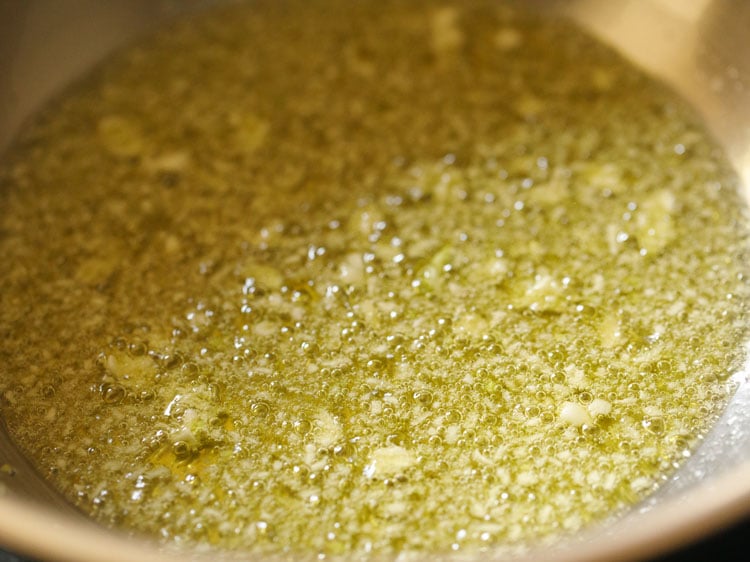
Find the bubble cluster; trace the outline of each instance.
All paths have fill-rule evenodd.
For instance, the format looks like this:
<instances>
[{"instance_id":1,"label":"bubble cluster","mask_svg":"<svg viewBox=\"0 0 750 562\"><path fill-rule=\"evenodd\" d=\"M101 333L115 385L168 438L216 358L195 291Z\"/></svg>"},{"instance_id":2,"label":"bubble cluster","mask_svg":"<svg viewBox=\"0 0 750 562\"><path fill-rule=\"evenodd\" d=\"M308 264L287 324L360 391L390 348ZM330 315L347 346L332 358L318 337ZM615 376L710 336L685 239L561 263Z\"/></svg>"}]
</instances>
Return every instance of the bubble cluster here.
<instances>
[{"instance_id":1,"label":"bubble cluster","mask_svg":"<svg viewBox=\"0 0 750 562\"><path fill-rule=\"evenodd\" d=\"M428 2L321 2L295 2L293 18L270 2L229 7L175 28L119 55L33 123L0 169L4 268L0 298L0 397L8 426L17 442L70 500L101 521L174 542L267 553L353 559L404 552L471 552L510 548L568 533L632 505L663 482L712 424L732 391L729 376L741 367L747 330L747 216L730 166L680 101L564 22L538 20L482 0L434 6Z\"/></svg>"}]
</instances>

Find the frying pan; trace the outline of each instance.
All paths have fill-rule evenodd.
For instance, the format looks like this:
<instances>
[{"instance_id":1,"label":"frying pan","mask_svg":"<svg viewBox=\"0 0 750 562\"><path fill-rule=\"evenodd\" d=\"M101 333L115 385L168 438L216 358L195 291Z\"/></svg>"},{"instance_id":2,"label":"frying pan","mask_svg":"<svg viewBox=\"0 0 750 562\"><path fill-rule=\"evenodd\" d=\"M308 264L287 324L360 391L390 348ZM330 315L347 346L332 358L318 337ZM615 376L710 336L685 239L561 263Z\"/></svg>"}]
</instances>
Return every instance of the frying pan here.
<instances>
[{"instance_id":1,"label":"frying pan","mask_svg":"<svg viewBox=\"0 0 750 562\"><path fill-rule=\"evenodd\" d=\"M572 19L651 74L665 82L694 105L728 155L747 189L750 183L750 2L727 0L527 0L530 8ZM213 0L30 0L24 1L0 0L0 153L7 146L25 119L66 85L109 54L175 17L209 8ZM719 421L694 454L659 491L618 519L600 524L553 547L532 549L527 560L626 560L651 556L706 534L750 512L750 384L747 373L738 374L738 390ZM0 546L41 559L87 561L114 560L164 561L206 556L199 553L176 553L95 525L64 502L15 449L0 420Z\"/></svg>"}]
</instances>

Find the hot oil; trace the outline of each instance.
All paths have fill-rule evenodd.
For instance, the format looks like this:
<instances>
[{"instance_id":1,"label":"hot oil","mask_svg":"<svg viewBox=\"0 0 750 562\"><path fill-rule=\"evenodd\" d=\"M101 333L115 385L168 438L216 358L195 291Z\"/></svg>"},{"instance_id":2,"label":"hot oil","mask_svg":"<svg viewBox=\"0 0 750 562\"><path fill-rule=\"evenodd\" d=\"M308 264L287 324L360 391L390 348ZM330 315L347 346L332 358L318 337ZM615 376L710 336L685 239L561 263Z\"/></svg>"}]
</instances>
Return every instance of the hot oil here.
<instances>
[{"instance_id":1,"label":"hot oil","mask_svg":"<svg viewBox=\"0 0 750 562\"><path fill-rule=\"evenodd\" d=\"M71 501L101 521L183 544L322 557L511 548L575 531L635 503L663 482L709 428L733 391L728 378L740 367L747 330L746 211L726 158L682 101L567 23L533 18L492 2L320 2L238 4L180 24L114 58L46 111L23 135L2 168L2 287L0 308L3 414L16 441Z\"/></svg>"}]
</instances>

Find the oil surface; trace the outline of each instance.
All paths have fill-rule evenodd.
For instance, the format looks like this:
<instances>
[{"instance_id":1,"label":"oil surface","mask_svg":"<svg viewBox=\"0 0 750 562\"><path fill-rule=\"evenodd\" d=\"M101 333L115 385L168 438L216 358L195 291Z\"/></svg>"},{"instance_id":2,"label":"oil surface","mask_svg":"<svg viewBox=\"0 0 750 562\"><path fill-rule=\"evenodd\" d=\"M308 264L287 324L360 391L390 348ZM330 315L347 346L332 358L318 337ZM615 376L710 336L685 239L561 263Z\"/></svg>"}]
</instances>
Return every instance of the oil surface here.
<instances>
[{"instance_id":1,"label":"oil surface","mask_svg":"<svg viewBox=\"0 0 750 562\"><path fill-rule=\"evenodd\" d=\"M741 366L747 329L747 223L737 179L723 155L682 101L567 23L524 16L497 2L318 1L239 4L178 25L114 58L48 109L21 137L0 170L0 396L3 416L19 445L70 500L99 520L179 543L324 558L508 548L572 532L638 501L664 480L710 427L732 391L729 377Z\"/></svg>"}]
</instances>

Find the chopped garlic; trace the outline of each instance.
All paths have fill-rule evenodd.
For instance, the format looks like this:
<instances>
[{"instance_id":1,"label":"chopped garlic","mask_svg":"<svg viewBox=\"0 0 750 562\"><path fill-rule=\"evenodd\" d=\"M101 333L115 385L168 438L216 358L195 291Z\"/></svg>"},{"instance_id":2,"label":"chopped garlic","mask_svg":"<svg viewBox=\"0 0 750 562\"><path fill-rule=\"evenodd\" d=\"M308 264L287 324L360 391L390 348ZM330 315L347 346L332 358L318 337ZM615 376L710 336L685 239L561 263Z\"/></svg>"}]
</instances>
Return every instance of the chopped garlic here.
<instances>
[{"instance_id":1,"label":"chopped garlic","mask_svg":"<svg viewBox=\"0 0 750 562\"><path fill-rule=\"evenodd\" d=\"M592 424L592 419L585 407L577 403L565 401L561 406L559 415L562 420L574 426L581 426L585 424Z\"/></svg>"}]
</instances>

